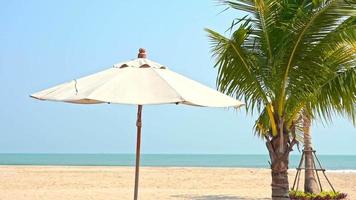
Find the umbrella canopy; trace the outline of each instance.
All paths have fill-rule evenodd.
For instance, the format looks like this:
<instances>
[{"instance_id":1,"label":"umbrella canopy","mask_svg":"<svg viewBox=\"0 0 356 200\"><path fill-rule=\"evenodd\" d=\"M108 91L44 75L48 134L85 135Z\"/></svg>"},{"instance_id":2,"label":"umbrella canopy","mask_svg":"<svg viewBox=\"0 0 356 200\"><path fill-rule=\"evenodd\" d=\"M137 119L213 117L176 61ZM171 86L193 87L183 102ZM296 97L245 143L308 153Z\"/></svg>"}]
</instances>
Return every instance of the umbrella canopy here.
<instances>
[{"instance_id":1,"label":"umbrella canopy","mask_svg":"<svg viewBox=\"0 0 356 200\"><path fill-rule=\"evenodd\" d=\"M146 59L146 54L144 49L140 49L137 59L116 64L111 68L98 73L81 78L32 94L31 97L42 100L60 101L65 102L81 104L113 103L122 104L138 104L137 121L136 125L137 129L136 160L135 178L134 200L138 199L138 186L140 158L141 132L141 121L142 105L153 104L184 104L196 106L219 107L238 107L243 105L243 103L197 82L187 78L172 71L166 67L150 60Z\"/></svg>"},{"instance_id":2,"label":"umbrella canopy","mask_svg":"<svg viewBox=\"0 0 356 200\"><path fill-rule=\"evenodd\" d=\"M217 91L203 85L193 80L187 78L170 70L166 67L162 65L145 58L138 58L133 60L120 63L114 64L112 68L75 80L47 89L31 95L32 97L43 100L63 101L66 102L84 104L105 103L134 104L138 105L179 103L197 106L220 107L238 107L242 105L242 102L236 100Z\"/></svg>"}]
</instances>

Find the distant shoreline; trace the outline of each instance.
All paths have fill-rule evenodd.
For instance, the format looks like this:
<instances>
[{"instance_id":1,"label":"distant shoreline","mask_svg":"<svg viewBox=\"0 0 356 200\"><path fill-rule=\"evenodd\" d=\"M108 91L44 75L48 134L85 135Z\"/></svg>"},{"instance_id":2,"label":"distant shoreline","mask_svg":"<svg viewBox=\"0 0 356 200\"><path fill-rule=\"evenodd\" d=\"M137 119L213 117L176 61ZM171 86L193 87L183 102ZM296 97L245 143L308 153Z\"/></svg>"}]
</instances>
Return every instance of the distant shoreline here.
<instances>
[{"instance_id":1,"label":"distant shoreline","mask_svg":"<svg viewBox=\"0 0 356 200\"><path fill-rule=\"evenodd\" d=\"M141 153L141 155L185 155L189 156L193 155L193 156L197 155L220 156L218 155L235 156L251 156L249 155L256 156L268 156L268 154L260 154L250 153L246 154L230 153ZM72 153L35 153L31 152L27 153L28 152L22 153L12 153L14 152L6 153L1 153L0 151L0 155L12 155L16 154L29 155L136 155L133 153L79 153L76 152ZM320 154L316 153L319 155L324 156L356 156L356 154ZM292 156L301 155L301 153L296 153L292 152L290 155Z\"/></svg>"},{"instance_id":2,"label":"distant shoreline","mask_svg":"<svg viewBox=\"0 0 356 200\"><path fill-rule=\"evenodd\" d=\"M90 169L91 167L92 169L99 168L97 169L105 168L109 169L111 168L115 169L116 168L134 168L134 165L130 166L118 165L105 166L107 165L24 165L20 164L18 165L0 165L0 168L33 168L74 168L86 168ZM139 168L152 168L157 169L157 168L178 169L218 169L227 169L246 170L269 170L269 168L262 168L240 167L219 167L199 166L142 166ZM328 173L356 173L356 169L326 169L327 174ZM290 168L289 171L293 173L297 170L294 168Z\"/></svg>"},{"instance_id":3,"label":"distant shoreline","mask_svg":"<svg viewBox=\"0 0 356 200\"><path fill-rule=\"evenodd\" d=\"M181 167L228 168L252 168L269 169L269 163L268 165L269 155L244 155L222 154L141 154L141 166L158 167ZM135 154L0 154L0 165L7 165L16 166L20 165L29 166L113 166L134 166L135 162ZM356 155L318 155L319 159L322 163L322 167L328 170L356 170ZM290 169L294 169L298 166L300 159L300 155L290 155Z\"/></svg>"}]
</instances>

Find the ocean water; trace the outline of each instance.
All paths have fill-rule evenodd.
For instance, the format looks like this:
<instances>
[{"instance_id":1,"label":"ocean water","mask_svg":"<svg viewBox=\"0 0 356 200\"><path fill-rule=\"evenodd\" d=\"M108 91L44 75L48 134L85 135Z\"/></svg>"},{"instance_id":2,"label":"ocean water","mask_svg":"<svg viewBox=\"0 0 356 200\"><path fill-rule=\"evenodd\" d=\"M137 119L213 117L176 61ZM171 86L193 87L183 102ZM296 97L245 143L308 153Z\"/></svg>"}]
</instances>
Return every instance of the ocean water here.
<instances>
[{"instance_id":1,"label":"ocean water","mask_svg":"<svg viewBox=\"0 0 356 200\"><path fill-rule=\"evenodd\" d=\"M268 155L227 155L195 154L191 155L183 154L143 154L141 157L141 166L158 166L181 167L234 167L257 168L269 168L269 159ZM134 166L135 162L135 154L0 154L0 165L58 165L81 166ZM319 155L318 157L322 164L323 168L334 170L356 170L356 155ZM300 160L300 155L291 155L290 160L290 168L296 168Z\"/></svg>"}]
</instances>

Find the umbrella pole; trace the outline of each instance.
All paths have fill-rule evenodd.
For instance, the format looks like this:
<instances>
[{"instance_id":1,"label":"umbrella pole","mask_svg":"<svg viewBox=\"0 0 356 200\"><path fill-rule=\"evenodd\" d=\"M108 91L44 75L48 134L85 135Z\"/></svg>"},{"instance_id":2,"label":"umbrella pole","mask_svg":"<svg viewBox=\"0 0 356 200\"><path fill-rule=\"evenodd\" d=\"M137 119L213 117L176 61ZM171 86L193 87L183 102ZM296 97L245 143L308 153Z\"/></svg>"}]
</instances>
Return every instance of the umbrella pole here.
<instances>
[{"instance_id":1,"label":"umbrella pole","mask_svg":"<svg viewBox=\"0 0 356 200\"><path fill-rule=\"evenodd\" d=\"M136 157L135 174L135 181L134 196L134 200L137 200L138 198L138 190L139 174L140 158L140 154L141 136L141 130L142 124L141 117L142 109L142 105L138 105L137 118L137 124L136 122L137 130L137 135L136 152Z\"/></svg>"}]
</instances>

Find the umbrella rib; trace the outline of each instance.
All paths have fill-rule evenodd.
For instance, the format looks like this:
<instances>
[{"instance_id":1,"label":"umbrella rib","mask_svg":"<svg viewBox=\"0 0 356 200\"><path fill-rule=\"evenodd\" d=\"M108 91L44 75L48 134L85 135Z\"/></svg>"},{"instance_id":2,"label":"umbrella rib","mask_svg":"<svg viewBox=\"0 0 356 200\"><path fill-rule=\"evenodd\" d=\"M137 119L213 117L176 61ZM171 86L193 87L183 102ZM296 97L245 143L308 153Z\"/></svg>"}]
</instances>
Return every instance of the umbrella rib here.
<instances>
[{"instance_id":1,"label":"umbrella rib","mask_svg":"<svg viewBox=\"0 0 356 200\"><path fill-rule=\"evenodd\" d=\"M74 79L75 84L74 85L76 93L76 95L78 95L77 82L77 81L78 80Z\"/></svg>"}]
</instances>

